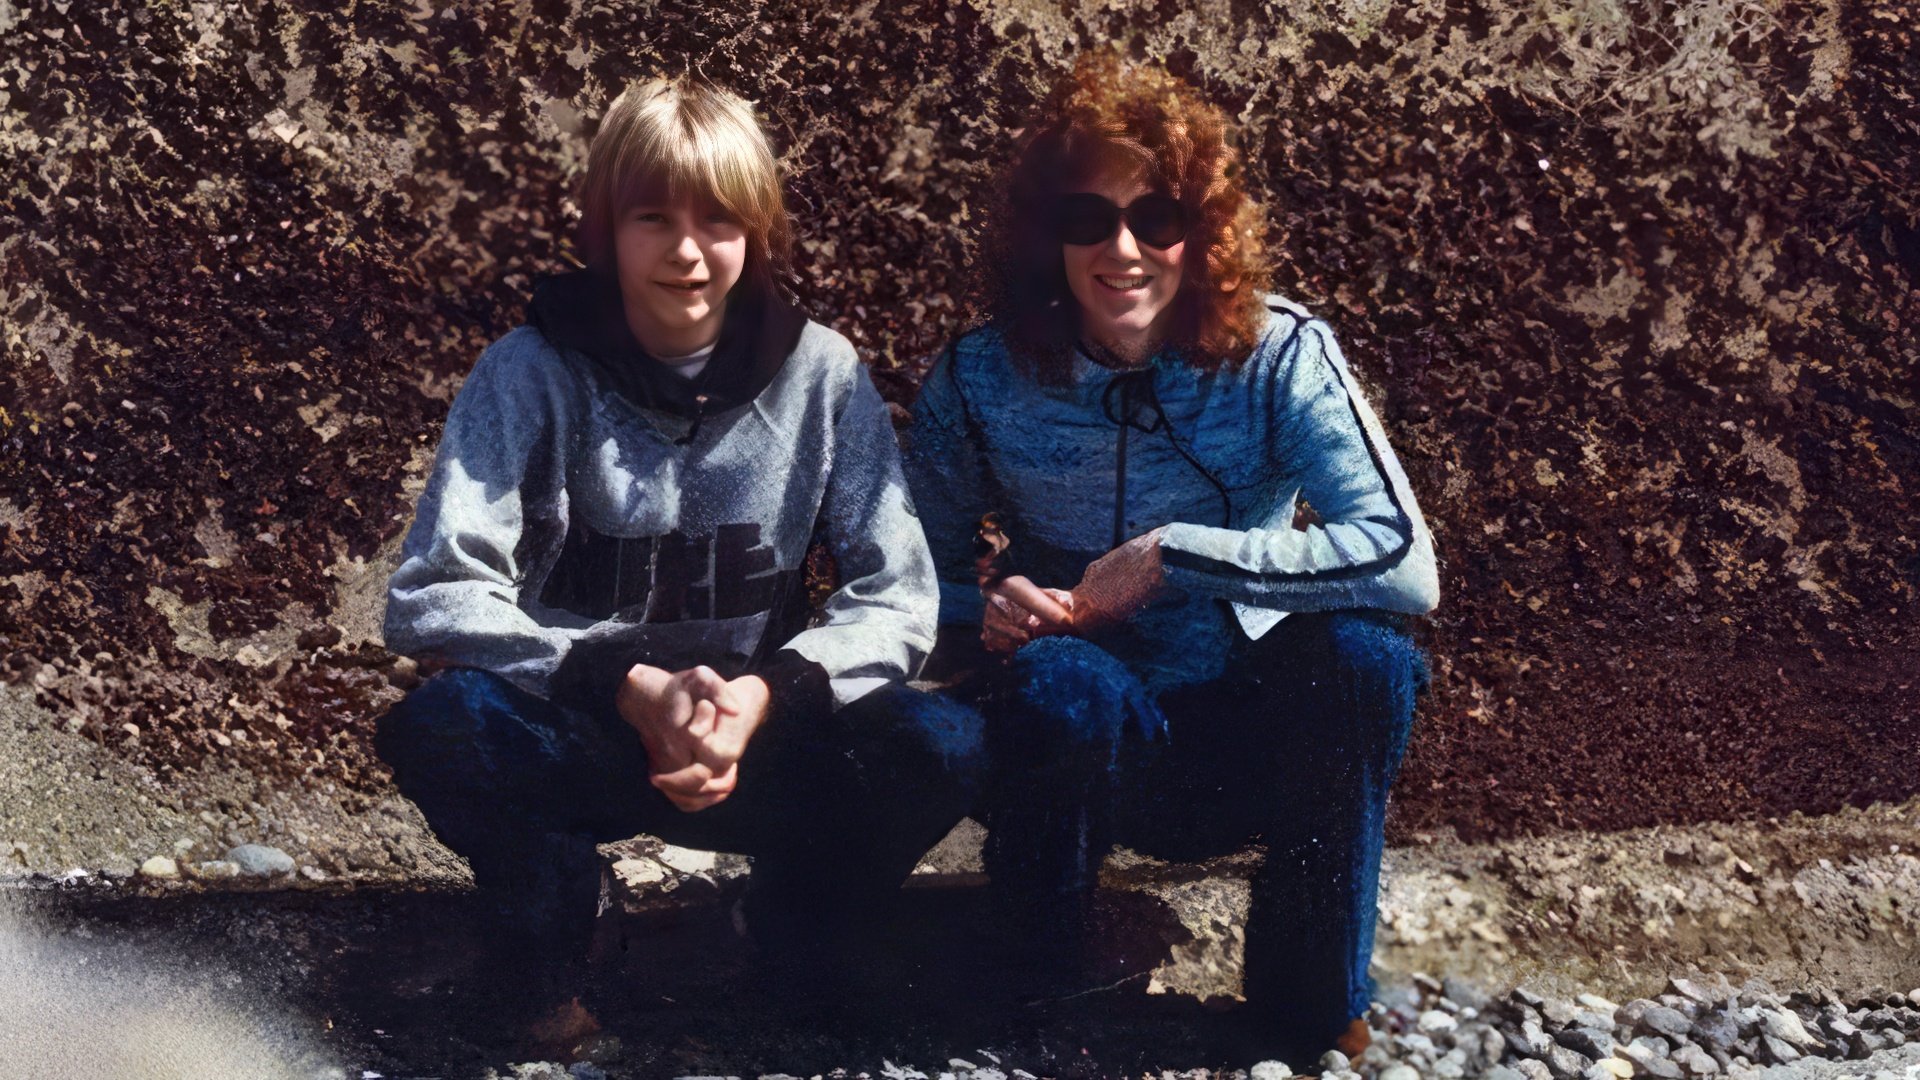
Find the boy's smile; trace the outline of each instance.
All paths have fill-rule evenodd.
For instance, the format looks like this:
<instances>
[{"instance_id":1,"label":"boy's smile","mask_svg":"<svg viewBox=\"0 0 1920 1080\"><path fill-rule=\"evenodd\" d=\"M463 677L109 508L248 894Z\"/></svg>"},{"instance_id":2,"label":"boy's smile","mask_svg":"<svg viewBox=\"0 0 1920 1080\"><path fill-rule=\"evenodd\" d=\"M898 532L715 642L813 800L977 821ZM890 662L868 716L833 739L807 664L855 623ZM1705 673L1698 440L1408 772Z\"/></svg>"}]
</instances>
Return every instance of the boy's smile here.
<instances>
[{"instance_id":1,"label":"boy's smile","mask_svg":"<svg viewBox=\"0 0 1920 1080\"><path fill-rule=\"evenodd\" d=\"M727 296L744 271L748 244L746 229L723 208L708 201L684 198L671 202L647 202L630 207L620 219L614 235L619 279L628 326L644 350L657 357L675 357L697 352L717 340L725 313Z\"/></svg>"}]
</instances>

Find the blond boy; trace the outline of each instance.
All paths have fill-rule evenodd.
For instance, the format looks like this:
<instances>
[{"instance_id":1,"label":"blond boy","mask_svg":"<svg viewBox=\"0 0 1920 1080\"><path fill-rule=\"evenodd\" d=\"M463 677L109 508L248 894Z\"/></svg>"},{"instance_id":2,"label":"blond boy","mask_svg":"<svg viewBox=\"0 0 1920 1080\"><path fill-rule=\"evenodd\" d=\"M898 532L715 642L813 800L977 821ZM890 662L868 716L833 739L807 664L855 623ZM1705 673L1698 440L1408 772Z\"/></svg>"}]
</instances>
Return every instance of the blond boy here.
<instances>
[{"instance_id":1,"label":"blond boy","mask_svg":"<svg viewBox=\"0 0 1920 1080\"><path fill-rule=\"evenodd\" d=\"M589 266L539 284L526 322L486 349L455 402L390 591L385 630L390 648L451 669L431 678L381 721L379 749L444 841L471 861L480 890L518 946L572 955L593 915L593 844L642 832L755 857L746 922L768 950L826 950L871 921L915 862L967 810L980 738L970 713L906 688L933 644L938 598L933 566L903 479L888 413L848 340L797 311L776 288L790 236L775 157L748 104L723 90L685 79L635 84L610 105L589 155L580 245ZM803 560L817 536L836 561L839 585L818 611L806 601Z\"/></svg>"}]
</instances>

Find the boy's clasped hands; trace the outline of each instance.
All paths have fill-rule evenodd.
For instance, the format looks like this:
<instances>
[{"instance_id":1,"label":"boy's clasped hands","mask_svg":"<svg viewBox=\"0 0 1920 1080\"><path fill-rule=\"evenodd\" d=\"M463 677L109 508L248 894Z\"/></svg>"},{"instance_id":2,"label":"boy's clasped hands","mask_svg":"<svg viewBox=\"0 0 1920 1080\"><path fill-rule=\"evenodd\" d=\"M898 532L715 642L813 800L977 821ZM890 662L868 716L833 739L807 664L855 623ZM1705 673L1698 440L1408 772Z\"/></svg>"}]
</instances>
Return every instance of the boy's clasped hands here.
<instances>
[{"instance_id":1,"label":"boy's clasped hands","mask_svg":"<svg viewBox=\"0 0 1920 1080\"><path fill-rule=\"evenodd\" d=\"M737 784L738 763L752 735L765 719L771 694L764 679L750 675L729 681L704 664L677 673L644 664L631 667L616 694L616 706L623 719L639 733L649 760L650 781L682 812L700 811L727 799Z\"/></svg>"}]
</instances>

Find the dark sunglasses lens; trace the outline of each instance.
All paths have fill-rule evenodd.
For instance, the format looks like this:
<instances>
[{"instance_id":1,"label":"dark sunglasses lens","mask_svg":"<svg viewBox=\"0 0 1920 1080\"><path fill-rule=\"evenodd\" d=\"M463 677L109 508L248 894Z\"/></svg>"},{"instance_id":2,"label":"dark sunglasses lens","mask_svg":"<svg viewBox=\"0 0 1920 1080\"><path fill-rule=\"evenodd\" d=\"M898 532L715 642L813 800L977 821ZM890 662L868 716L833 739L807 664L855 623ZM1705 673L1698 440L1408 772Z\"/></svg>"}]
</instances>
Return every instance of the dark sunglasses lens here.
<instances>
[{"instance_id":1,"label":"dark sunglasses lens","mask_svg":"<svg viewBox=\"0 0 1920 1080\"><path fill-rule=\"evenodd\" d=\"M1058 205L1056 221L1060 241L1067 244L1084 245L1101 243L1115 231L1119 215L1118 209L1109 201L1097 195L1075 194L1062 197Z\"/></svg>"},{"instance_id":2,"label":"dark sunglasses lens","mask_svg":"<svg viewBox=\"0 0 1920 1080\"><path fill-rule=\"evenodd\" d=\"M1156 248L1167 248L1181 242L1185 238L1186 226L1184 207L1173 198L1159 195L1148 195L1137 200L1128 208L1127 216L1130 229L1141 242Z\"/></svg>"}]
</instances>

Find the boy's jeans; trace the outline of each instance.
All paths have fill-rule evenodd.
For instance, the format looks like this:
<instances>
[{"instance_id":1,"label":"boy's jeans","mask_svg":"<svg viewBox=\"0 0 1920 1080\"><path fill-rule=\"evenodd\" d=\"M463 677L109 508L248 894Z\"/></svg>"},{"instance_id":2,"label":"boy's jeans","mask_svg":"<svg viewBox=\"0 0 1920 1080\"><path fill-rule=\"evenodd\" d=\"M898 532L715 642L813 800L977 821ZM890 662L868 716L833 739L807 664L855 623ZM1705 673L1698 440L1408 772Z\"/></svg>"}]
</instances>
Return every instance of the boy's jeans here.
<instances>
[{"instance_id":1,"label":"boy's jeans","mask_svg":"<svg viewBox=\"0 0 1920 1080\"><path fill-rule=\"evenodd\" d=\"M987 871L1029 928L1072 953L1104 851L1114 842L1173 859L1197 859L1234 850L1256 834L1265 837L1269 855L1253 883L1246 947L1246 1016L1274 1046L1320 1053L1367 1007L1386 798L1407 744L1415 698L1428 679L1425 657L1393 616L1370 612L1294 613L1257 642L1243 641L1221 679L1152 696L1120 661L1087 640L1054 636L1029 643L990 676L983 704L993 769L988 789Z\"/></svg>"},{"instance_id":2,"label":"boy's jeans","mask_svg":"<svg viewBox=\"0 0 1920 1080\"><path fill-rule=\"evenodd\" d=\"M649 783L647 758L638 735L611 708L594 715L553 705L488 672L461 668L435 675L381 719L376 747L443 843L470 860L479 889L506 920L506 933L583 953L599 880L594 844L649 833L676 844L746 854L753 858L746 917L757 941L774 951L824 947L873 924L915 864L970 809L982 756L979 718L950 701L892 684L826 716L776 716L756 733L740 763L737 787L727 800L695 813L681 812Z\"/></svg>"}]
</instances>

